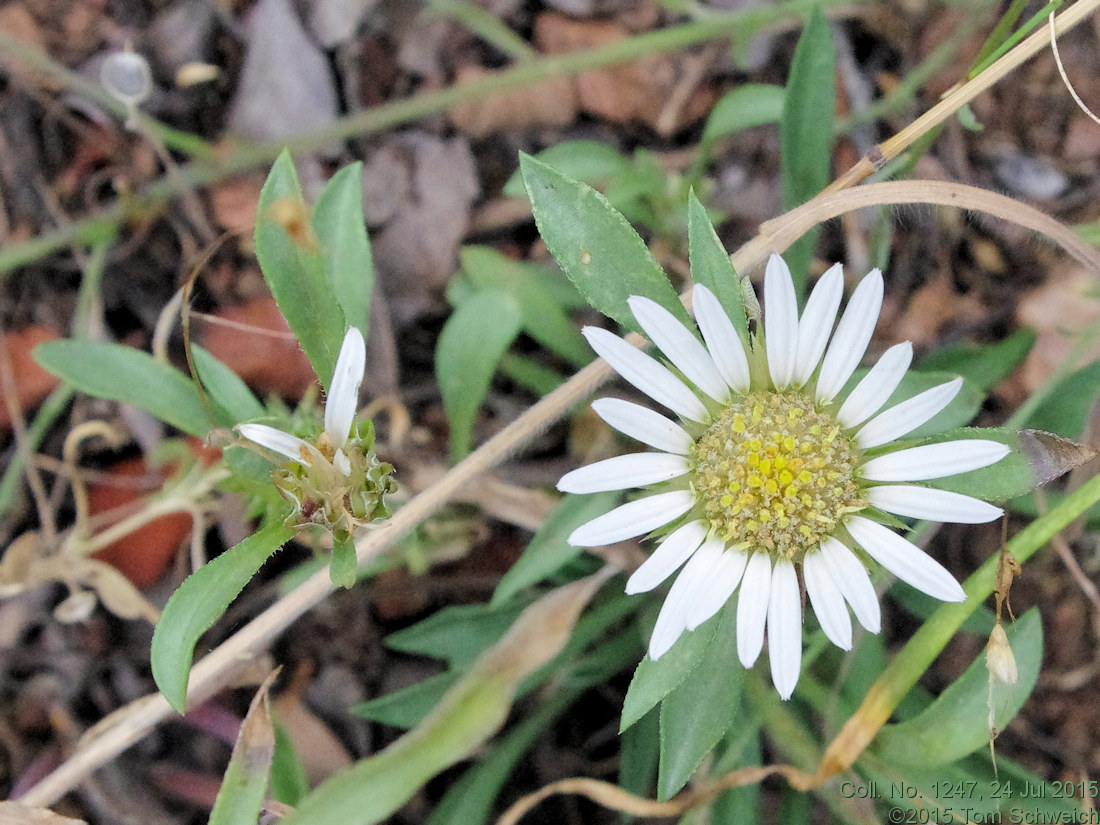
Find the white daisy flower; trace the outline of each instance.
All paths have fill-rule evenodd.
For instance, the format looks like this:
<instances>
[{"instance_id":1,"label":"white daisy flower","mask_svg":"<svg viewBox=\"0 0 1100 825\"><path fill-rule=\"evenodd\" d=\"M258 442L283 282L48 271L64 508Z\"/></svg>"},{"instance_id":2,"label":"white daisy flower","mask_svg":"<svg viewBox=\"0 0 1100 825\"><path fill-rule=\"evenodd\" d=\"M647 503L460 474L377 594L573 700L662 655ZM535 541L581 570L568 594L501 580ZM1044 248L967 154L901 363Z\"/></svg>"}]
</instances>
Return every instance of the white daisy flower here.
<instances>
[{"instance_id":1,"label":"white daisy flower","mask_svg":"<svg viewBox=\"0 0 1100 825\"><path fill-rule=\"evenodd\" d=\"M373 449L373 429L365 435L353 434L359 391L365 368L365 342L359 330L353 327L345 335L330 385L324 412L324 428L315 444L268 425L252 423L240 424L236 429L244 438L291 460L273 473L274 482L295 508L287 520L288 526L322 525L341 538L350 537L356 526L390 514L382 497L396 488L391 478L392 466L378 460Z\"/></svg>"},{"instance_id":2,"label":"white daisy flower","mask_svg":"<svg viewBox=\"0 0 1100 825\"><path fill-rule=\"evenodd\" d=\"M738 656L750 668L761 653L767 628L772 679L782 699L791 697L800 673L802 651L801 578L824 633L845 651L852 645L851 610L864 629L880 631L879 604L862 558L870 558L913 587L944 601L964 601L963 588L939 563L874 517L876 510L904 517L968 523L985 523L1003 514L1001 509L978 499L916 483L990 466L1009 453L1007 445L972 438L894 450L889 445L928 421L950 403L963 385L958 378L882 410L909 368L913 347L907 342L891 347L846 397L840 396L867 349L882 305L883 279L875 269L859 283L830 339L844 287L840 264L819 279L799 319L793 282L784 260L773 254L765 271L763 327L744 342L712 292L700 284L693 288L693 306L702 341L654 300L635 296L628 301L638 323L676 372L606 330L590 327L582 331L592 346L623 378L677 415L679 422L628 401L607 398L594 402L593 408L609 425L653 449L598 462L568 473L557 484L561 491L578 494L662 485L660 492L628 502L578 527L568 539L575 547L603 546L665 528L665 538L627 581L627 593L649 592L682 567L662 607L648 649L652 660L662 656L685 630L692 630L714 615L740 586L736 620Z\"/></svg>"}]
</instances>

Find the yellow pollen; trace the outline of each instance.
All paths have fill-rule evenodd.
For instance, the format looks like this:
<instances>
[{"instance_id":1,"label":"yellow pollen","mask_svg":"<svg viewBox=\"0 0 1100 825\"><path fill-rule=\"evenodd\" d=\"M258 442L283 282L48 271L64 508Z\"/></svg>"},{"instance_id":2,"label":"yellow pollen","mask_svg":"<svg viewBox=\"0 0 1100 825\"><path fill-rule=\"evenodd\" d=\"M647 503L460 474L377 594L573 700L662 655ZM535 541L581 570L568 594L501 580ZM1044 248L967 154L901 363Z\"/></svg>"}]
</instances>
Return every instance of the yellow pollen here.
<instances>
[{"instance_id":1,"label":"yellow pollen","mask_svg":"<svg viewBox=\"0 0 1100 825\"><path fill-rule=\"evenodd\" d=\"M694 483L707 525L730 546L743 545L767 552L772 558L799 561L836 529L842 515L864 509L868 502L853 476L861 457L852 440L829 413L817 409L814 398L795 392L755 392L732 402L698 440L693 450Z\"/></svg>"}]
</instances>

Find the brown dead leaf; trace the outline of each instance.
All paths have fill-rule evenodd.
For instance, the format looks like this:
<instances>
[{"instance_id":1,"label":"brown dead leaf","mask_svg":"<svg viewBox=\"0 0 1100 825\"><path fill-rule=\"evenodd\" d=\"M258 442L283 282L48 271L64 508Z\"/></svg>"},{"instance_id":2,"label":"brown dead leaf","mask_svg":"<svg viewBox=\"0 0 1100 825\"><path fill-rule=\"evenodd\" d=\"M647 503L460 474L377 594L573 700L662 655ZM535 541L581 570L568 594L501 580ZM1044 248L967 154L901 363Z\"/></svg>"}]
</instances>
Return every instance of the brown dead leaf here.
<instances>
[{"instance_id":1,"label":"brown dead leaf","mask_svg":"<svg viewBox=\"0 0 1100 825\"><path fill-rule=\"evenodd\" d=\"M494 133L509 130L522 130L534 127L569 125L576 118L577 96L572 79L557 76L538 84L516 91L492 96L454 108L450 113L450 120L459 130L475 138L483 138ZM475 66L466 66L457 71L456 84L468 83L492 75L492 71Z\"/></svg>"},{"instance_id":2,"label":"brown dead leaf","mask_svg":"<svg viewBox=\"0 0 1100 825\"><path fill-rule=\"evenodd\" d=\"M85 821L62 816L44 808L38 808L11 801L0 801L0 825L88 825Z\"/></svg>"},{"instance_id":3,"label":"brown dead leaf","mask_svg":"<svg viewBox=\"0 0 1100 825\"><path fill-rule=\"evenodd\" d=\"M150 587L158 581L191 533L192 517L185 513L172 513L156 519L95 553L94 558L116 569L138 588ZM87 490L89 513L93 516L139 501L149 491L141 489L140 481L145 478L158 479L158 471L147 466L142 457L122 460L109 469L110 477L89 483ZM107 588L112 587L105 577L99 576ZM89 571L89 576L96 577L95 571Z\"/></svg>"},{"instance_id":4,"label":"brown dead leaf","mask_svg":"<svg viewBox=\"0 0 1100 825\"><path fill-rule=\"evenodd\" d=\"M667 122L666 106L678 89L688 57L661 53L647 55L631 63L580 73L575 79L579 107L586 112L619 123L640 121L659 131L673 131L701 117L709 110L715 99L715 92L707 86L695 87L673 122ZM540 51L553 55L594 48L618 42L630 36L630 32L613 21L577 20L559 14L544 13L535 21L534 40Z\"/></svg>"},{"instance_id":5,"label":"brown dead leaf","mask_svg":"<svg viewBox=\"0 0 1100 825\"><path fill-rule=\"evenodd\" d=\"M229 108L228 123L234 133L259 141L270 141L317 131L334 122L337 116L337 98L331 71L326 57L308 35L289 0L260 0L251 8L245 25L248 45L239 83Z\"/></svg>"},{"instance_id":6,"label":"brown dead leaf","mask_svg":"<svg viewBox=\"0 0 1100 825\"><path fill-rule=\"evenodd\" d=\"M914 292L891 333L892 340L910 340L918 349L936 343L945 328L954 325L964 325L982 320L988 314L976 297L959 293L948 276L937 277Z\"/></svg>"},{"instance_id":7,"label":"brown dead leaf","mask_svg":"<svg viewBox=\"0 0 1100 825\"><path fill-rule=\"evenodd\" d=\"M211 207L216 222L223 229L237 234L250 245L255 224L259 196L265 179L263 173L225 179L207 188Z\"/></svg>"},{"instance_id":8,"label":"brown dead leaf","mask_svg":"<svg viewBox=\"0 0 1100 825\"><path fill-rule=\"evenodd\" d=\"M202 321L198 338L203 347L228 366L248 384L262 391L299 401L316 379L308 359L290 334L289 326L271 296L220 309L214 316L227 324ZM281 335L262 334L264 331Z\"/></svg>"},{"instance_id":9,"label":"brown dead leaf","mask_svg":"<svg viewBox=\"0 0 1100 825\"><path fill-rule=\"evenodd\" d=\"M1029 394L1045 383L1074 347L1075 339L1071 333L1082 330L1100 317L1100 301L1089 293L1095 289L1095 278L1078 264L1068 262L1051 270L1045 283L1022 296L1017 309L1017 321L1020 326L1033 328L1037 334L1036 342L1018 373L1025 389ZM1090 350L1083 354L1083 360L1091 361L1100 358L1100 344L1094 344Z\"/></svg>"},{"instance_id":10,"label":"brown dead leaf","mask_svg":"<svg viewBox=\"0 0 1100 825\"><path fill-rule=\"evenodd\" d=\"M1096 457L1097 451L1090 446L1046 432L1037 430L1023 430L1019 432L1021 446L1025 456L1031 467L1038 485L1042 485L1087 462Z\"/></svg>"},{"instance_id":11,"label":"brown dead leaf","mask_svg":"<svg viewBox=\"0 0 1100 825\"><path fill-rule=\"evenodd\" d=\"M389 306L397 318L407 320L419 314L445 284L455 270L458 245L467 231L472 203L480 191L472 156L465 138L445 140L419 131L393 137L370 157L363 170L364 208L371 230L372 250L378 270L378 278L390 301Z\"/></svg>"},{"instance_id":12,"label":"brown dead leaf","mask_svg":"<svg viewBox=\"0 0 1100 825\"><path fill-rule=\"evenodd\" d=\"M1100 125L1084 114L1072 118L1068 127L1062 152L1064 159L1070 161L1095 161L1100 155Z\"/></svg>"},{"instance_id":13,"label":"brown dead leaf","mask_svg":"<svg viewBox=\"0 0 1100 825\"><path fill-rule=\"evenodd\" d=\"M23 3L15 2L0 7L0 30L13 39L42 52L46 50L44 37L34 17ZM14 74L18 74L37 86L56 91L62 86L58 81L41 72L37 72L11 56L5 57L2 61Z\"/></svg>"},{"instance_id":14,"label":"brown dead leaf","mask_svg":"<svg viewBox=\"0 0 1100 825\"><path fill-rule=\"evenodd\" d=\"M353 761L343 745L326 724L306 707L296 691L290 691L273 700L272 707L275 718L282 724L291 740L311 786L315 786L329 777L350 767Z\"/></svg>"},{"instance_id":15,"label":"brown dead leaf","mask_svg":"<svg viewBox=\"0 0 1100 825\"><path fill-rule=\"evenodd\" d=\"M149 601L145 599L128 577L113 566L93 559L88 559L75 564L69 571L71 578L91 588L105 608L118 617L125 619L133 619L144 618L154 625L159 618L159 612Z\"/></svg>"},{"instance_id":16,"label":"brown dead leaf","mask_svg":"<svg viewBox=\"0 0 1100 825\"><path fill-rule=\"evenodd\" d=\"M14 388L18 404L24 412L31 410L47 396L59 382L58 378L38 365L32 357L32 350L38 343L58 339L57 331L41 326L32 326L19 331L1 332L7 358L0 358L0 387L9 384ZM0 433L6 432L13 425L7 404L0 401ZM1 374L6 372L10 360L11 375Z\"/></svg>"}]
</instances>

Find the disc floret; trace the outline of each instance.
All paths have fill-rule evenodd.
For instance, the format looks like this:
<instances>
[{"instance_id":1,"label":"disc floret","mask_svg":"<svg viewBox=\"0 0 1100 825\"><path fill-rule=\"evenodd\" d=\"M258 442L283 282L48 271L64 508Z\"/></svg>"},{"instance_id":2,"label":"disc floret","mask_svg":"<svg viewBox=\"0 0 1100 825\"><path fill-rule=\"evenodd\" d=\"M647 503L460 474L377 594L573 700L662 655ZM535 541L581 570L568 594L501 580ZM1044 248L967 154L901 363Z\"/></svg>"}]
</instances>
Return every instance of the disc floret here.
<instances>
[{"instance_id":1,"label":"disc floret","mask_svg":"<svg viewBox=\"0 0 1100 825\"><path fill-rule=\"evenodd\" d=\"M755 392L734 401L722 411L713 425L699 438L694 447L694 480L709 530L729 545L751 545L775 558L801 562L807 551L815 549L824 537L833 533L842 515L864 509L866 502L853 476L860 456L853 442L829 413L818 410L812 399L800 393Z\"/></svg>"}]
</instances>

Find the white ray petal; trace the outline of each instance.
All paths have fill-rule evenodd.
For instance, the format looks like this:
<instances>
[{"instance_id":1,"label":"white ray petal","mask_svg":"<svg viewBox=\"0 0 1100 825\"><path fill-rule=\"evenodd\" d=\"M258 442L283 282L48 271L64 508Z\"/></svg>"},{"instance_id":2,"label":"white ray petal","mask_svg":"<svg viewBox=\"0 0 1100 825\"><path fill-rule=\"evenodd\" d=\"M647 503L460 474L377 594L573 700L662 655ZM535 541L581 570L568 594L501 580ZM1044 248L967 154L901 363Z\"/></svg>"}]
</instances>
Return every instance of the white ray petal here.
<instances>
[{"instance_id":1,"label":"white ray petal","mask_svg":"<svg viewBox=\"0 0 1100 825\"><path fill-rule=\"evenodd\" d=\"M887 485L872 487L867 491L869 502L884 511L905 517L952 523L973 524L987 523L1003 515L1002 509L979 499L959 493L913 485Z\"/></svg>"},{"instance_id":2,"label":"white ray petal","mask_svg":"<svg viewBox=\"0 0 1100 825\"><path fill-rule=\"evenodd\" d=\"M575 529L567 539L568 543L574 546L587 547L603 546L642 535L667 524L687 512L694 503L694 495L687 491L673 491L650 496L623 504Z\"/></svg>"},{"instance_id":3,"label":"white ray petal","mask_svg":"<svg viewBox=\"0 0 1100 825\"><path fill-rule=\"evenodd\" d=\"M649 338L673 364L678 370L706 394L719 403L725 403L729 397L729 390L707 350L689 330L667 310L652 300L641 296L633 296L628 299L628 303L637 321Z\"/></svg>"},{"instance_id":4,"label":"white ray petal","mask_svg":"<svg viewBox=\"0 0 1100 825\"><path fill-rule=\"evenodd\" d=\"M705 543L689 560L674 582L659 613L650 642L649 653L651 659L656 660L671 647L687 627L687 617L694 603L700 588L706 581L721 549L710 547Z\"/></svg>"},{"instance_id":5,"label":"white ray petal","mask_svg":"<svg viewBox=\"0 0 1100 825\"><path fill-rule=\"evenodd\" d=\"M565 474L558 482L557 487L562 492L583 494L640 487L672 479L688 472L689 467L686 457L664 453L634 453L603 460L577 469Z\"/></svg>"},{"instance_id":6,"label":"white ray petal","mask_svg":"<svg viewBox=\"0 0 1100 825\"><path fill-rule=\"evenodd\" d=\"M343 341L327 396L324 415L324 430L336 448L343 448L347 443L358 406L358 395L365 368L365 344L361 332L353 326L346 333Z\"/></svg>"},{"instance_id":7,"label":"white ray petal","mask_svg":"<svg viewBox=\"0 0 1100 825\"><path fill-rule=\"evenodd\" d=\"M729 387L739 393L746 393L750 385L750 371L743 344L733 324L715 295L705 286L697 283L693 290L693 304L696 320L716 367Z\"/></svg>"},{"instance_id":8,"label":"white ray petal","mask_svg":"<svg viewBox=\"0 0 1100 825\"><path fill-rule=\"evenodd\" d=\"M707 528L704 522L697 520L681 526L668 535L630 577L626 583L625 592L629 594L648 592L660 584L686 561L700 546L706 538Z\"/></svg>"},{"instance_id":9,"label":"white ray petal","mask_svg":"<svg viewBox=\"0 0 1100 825\"><path fill-rule=\"evenodd\" d=\"M769 370L774 386L779 389L787 387L794 380L799 333L797 300L789 269L781 257L773 253L768 260L765 273L764 294L765 304L764 319L765 345Z\"/></svg>"},{"instance_id":10,"label":"white ray petal","mask_svg":"<svg viewBox=\"0 0 1100 825\"><path fill-rule=\"evenodd\" d=\"M771 583L771 563L768 554L759 550L750 557L743 578L737 611L737 646L739 659L746 668L753 665L762 650Z\"/></svg>"},{"instance_id":11,"label":"white ray petal","mask_svg":"<svg viewBox=\"0 0 1100 825\"><path fill-rule=\"evenodd\" d=\"M967 472L994 464L1011 452L1010 448L1000 442L978 439L962 439L901 450L874 458L863 464L859 470L863 477L869 480L887 482L921 481Z\"/></svg>"},{"instance_id":12,"label":"white ray petal","mask_svg":"<svg viewBox=\"0 0 1100 825\"><path fill-rule=\"evenodd\" d=\"M709 578L703 583L687 616L687 630L693 630L720 610L730 598L740 582L748 559L747 553L733 549L725 550L723 542L719 539L712 539L705 544L715 544L720 552L719 558L711 569Z\"/></svg>"},{"instance_id":13,"label":"white ray petal","mask_svg":"<svg viewBox=\"0 0 1100 825\"><path fill-rule=\"evenodd\" d=\"M888 443L910 432L930 420L947 406L956 396L963 386L962 377L922 392L882 412L862 427L855 436L858 446L865 450Z\"/></svg>"},{"instance_id":14,"label":"white ray petal","mask_svg":"<svg viewBox=\"0 0 1100 825\"><path fill-rule=\"evenodd\" d=\"M259 424L240 424L236 428L241 435L253 442L293 460L305 463L309 463L303 457L303 448L307 457L314 454L315 448L304 440L267 425Z\"/></svg>"},{"instance_id":15,"label":"white ray petal","mask_svg":"<svg viewBox=\"0 0 1100 825\"><path fill-rule=\"evenodd\" d=\"M687 455L694 443L690 435L678 425L656 412L640 405L625 400L613 398L604 398L592 402L592 409L609 425L624 434L653 448L674 454Z\"/></svg>"},{"instance_id":16,"label":"white ray petal","mask_svg":"<svg viewBox=\"0 0 1100 825\"><path fill-rule=\"evenodd\" d=\"M806 555L803 562L803 567L806 589L815 613L826 636L837 646L844 650L850 650L852 643L852 626L843 594L834 580L824 557L821 552L811 552Z\"/></svg>"},{"instance_id":17,"label":"white ray petal","mask_svg":"<svg viewBox=\"0 0 1100 825\"><path fill-rule=\"evenodd\" d=\"M881 615L879 602L867 570L852 550L833 537L826 537L820 546L820 554L824 559L835 583L852 609L861 625L872 633L879 633L881 625Z\"/></svg>"},{"instance_id":18,"label":"white ray petal","mask_svg":"<svg viewBox=\"0 0 1100 825\"><path fill-rule=\"evenodd\" d=\"M808 381L820 361L830 336L842 296L844 283L842 266L838 263L828 269L817 282L807 302L798 326L798 341L794 379L795 384L802 386Z\"/></svg>"},{"instance_id":19,"label":"white ray petal","mask_svg":"<svg viewBox=\"0 0 1100 825\"><path fill-rule=\"evenodd\" d=\"M775 565L772 576L767 619L770 667L774 685L782 700L789 699L795 688L800 674L802 655L802 619L799 586L794 566L790 561L778 560Z\"/></svg>"},{"instance_id":20,"label":"white ray petal","mask_svg":"<svg viewBox=\"0 0 1100 825\"><path fill-rule=\"evenodd\" d=\"M689 420L700 422L707 418L706 408L691 390L670 371L654 359L607 330L595 327L585 327L582 332L592 347L620 376L656 401Z\"/></svg>"},{"instance_id":21,"label":"white ray petal","mask_svg":"<svg viewBox=\"0 0 1100 825\"><path fill-rule=\"evenodd\" d=\"M855 427L877 412L888 400L900 384L910 365L913 355L912 342L903 342L890 347L851 392L837 413L837 420L846 428Z\"/></svg>"},{"instance_id":22,"label":"white ray petal","mask_svg":"<svg viewBox=\"0 0 1100 825\"><path fill-rule=\"evenodd\" d=\"M853 293L843 314L824 358L817 383L816 396L819 402L829 402L842 390L861 360L869 343L879 316L883 294L883 280L879 270L875 269L864 277Z\"/></svg>"},{"instance_id":23,"label":"white ray petal","mask_svg":"<svg viewBox=\"0 0 1100 825\"><path fill-rule=\"evenodd\" d=\"M867 552L872 558L900 579L931 596L947 602L961 602L966 600L966 595L961 586L945 568L921 550L891 529L863 517L851 516L845 520L845 525L851 535Z\"/></svg>"}]
</instances>

